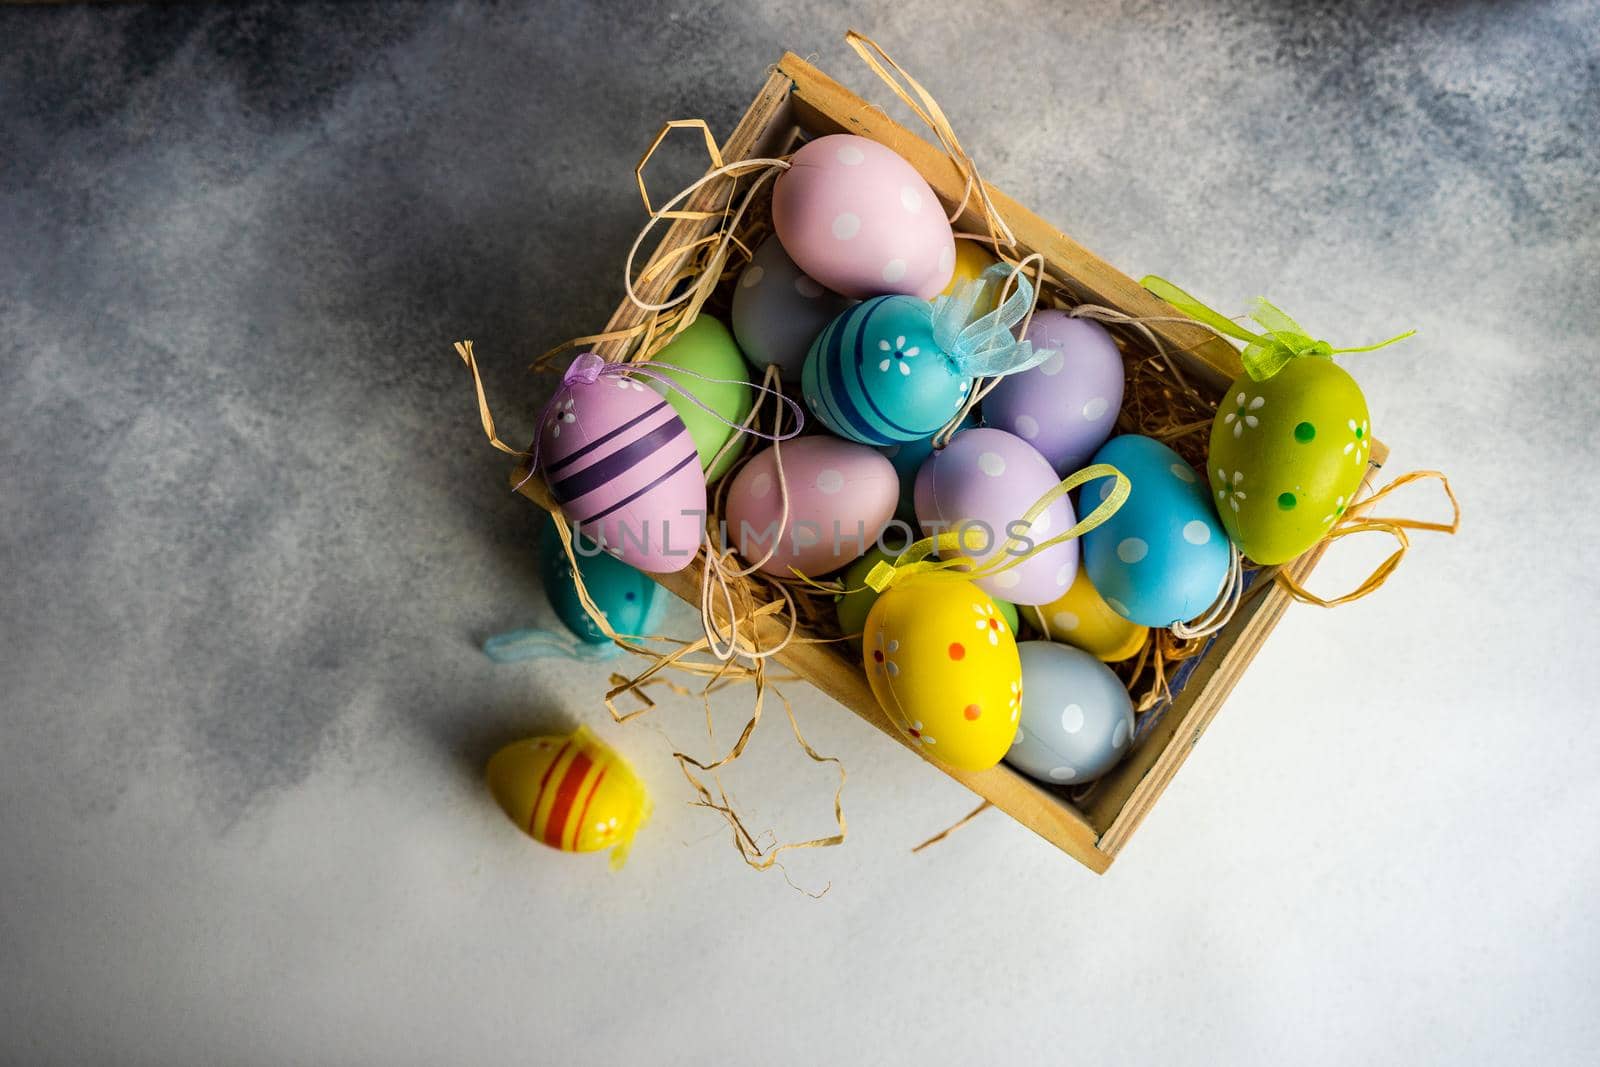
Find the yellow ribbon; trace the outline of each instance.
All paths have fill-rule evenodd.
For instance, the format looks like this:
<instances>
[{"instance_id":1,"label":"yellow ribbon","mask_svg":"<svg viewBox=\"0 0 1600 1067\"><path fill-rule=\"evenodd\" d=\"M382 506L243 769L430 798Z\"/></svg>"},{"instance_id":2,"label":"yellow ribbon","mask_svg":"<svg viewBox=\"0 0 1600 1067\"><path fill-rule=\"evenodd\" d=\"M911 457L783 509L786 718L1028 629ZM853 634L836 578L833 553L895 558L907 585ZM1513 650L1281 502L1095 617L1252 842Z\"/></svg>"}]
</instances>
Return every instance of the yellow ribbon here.
<instances>
[{"instance_id":1,"label":"yellow ribbon","mask_svg":"<svg viewBox=\"0 0 1600 1067\"><path fill-rule=\"evenodd\" d=\"M1029 527L1053 503L1072 490L1090 481L1106 477L1116 479L1113 488L1093 511L1062 534L1036 545L1028 552L1014 553L1010 550L1021 544L1022 538L1009 537L987 561L977 564L959 553L964 548L959 530L946 532L914 543L901 553L893 563L879 561L869 572L865 580L868 587L880 593L894 584L918 574L949 580L975 580L1000 574L1051 548L1077 538L1107 522L1124 504L1131 492L1131 481L1112 464L1092 464L1070 475L1038 499L1018 521ZM943 551L955 552L951 558L931 560L927 557Z\"/></svg>"},{"instance_id":2,"label":"yellow ribbon","mask_svg":"<svg viewBox=\"0 0 1600 1067\"><path fill-rule=\"evenodd\" d=\"M1273 377L1295 358L1329 358L1335 354L1370 352L1407 339L1418 331L1412 330L1371 345L1356 347L1334 348L1328 342L1314 338L1291 317L1264 298L1258 298L1249 316L1265 328L1265 333L1254 333L1206 305L1167 280L1151 275L1141 279L1140 285L1217 334L1245 342L1241 359L1247 374L1254 381L1264 381Z\"/></svg>"}]
</instances>

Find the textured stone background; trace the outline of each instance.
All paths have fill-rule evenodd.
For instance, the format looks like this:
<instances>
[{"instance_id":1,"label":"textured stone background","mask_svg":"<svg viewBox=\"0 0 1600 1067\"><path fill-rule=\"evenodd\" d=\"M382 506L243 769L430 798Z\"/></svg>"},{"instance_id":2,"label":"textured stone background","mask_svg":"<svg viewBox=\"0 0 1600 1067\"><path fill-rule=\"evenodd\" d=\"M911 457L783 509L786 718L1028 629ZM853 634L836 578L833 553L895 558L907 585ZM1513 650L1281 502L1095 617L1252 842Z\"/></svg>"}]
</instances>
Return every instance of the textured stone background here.
<instances>
[{"instance_id":1,"label":"textured stone background","mask_svg":"<svg viewBox=\"0 0 1600 1067\"><path fill-rule=\"evenodd\" d=\"M1596 263L1600 256L1600 11L1594 3L897 5L793 4L261 4L0 11L0 1036L6 1062L891 1062L1592 1062L1600 1028L1600 737L1589 679L1597 598ZM630 167L662 119L699 114L725 134L784 46L807 55L873 100L889 99L840 42L851 23L873 34L936 92L989 177L1125 270L1161 272L1230 307L1266 292L1317 330L1352 344L1419 326L1407 347L1352 361L1399 469L1447 468L1468 506L1462 537L1420 543L1383 595L1332 613L1294 610L1111 876L1100 880L996 814L917 857L907 848L967 809L968 795L816 694L795 692L808 735L849 765L847 847L796 855L789 874L821 902L740 868L715 817L688 807L664 737L709 753L694 708L669 703L649 727L603 730L651 780L659 812L623 874L528 846L486 801L478 771L488 751L521 732L602 718L603 670L576 664L494 669L474 645L495 629L549 619L533 575L531 510L507 494L449 341L475 337L508 432L526 436L534 385L518 369L534 351L599 325L620 296L619 259L640 220ZM731 783L758 825L793 838L827 831L831 785L769 721ZM1379 554L1354 548L1322 574L1332 589Z\"/></svg>"}]
</instances>

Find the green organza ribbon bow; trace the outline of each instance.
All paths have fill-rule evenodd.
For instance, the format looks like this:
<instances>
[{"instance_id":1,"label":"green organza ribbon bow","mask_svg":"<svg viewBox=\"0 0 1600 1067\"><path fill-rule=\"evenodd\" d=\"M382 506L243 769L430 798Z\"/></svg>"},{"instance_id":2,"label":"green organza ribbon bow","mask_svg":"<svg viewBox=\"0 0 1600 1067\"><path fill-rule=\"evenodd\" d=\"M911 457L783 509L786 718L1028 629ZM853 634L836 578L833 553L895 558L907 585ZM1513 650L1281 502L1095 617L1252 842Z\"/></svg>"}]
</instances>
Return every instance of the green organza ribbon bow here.
<instances>
[{"instance_id":1,"label":"green organza ribbon bow","mask_svg":"<svg viewBox=\"0 0 1600 1067\"><path fill-rule=\"evenodd\" d=\"M1330 358L1333 354L1370 352L1404 340L1414 335L1417 330L1411 330L1378 343L1360 347L1334 348L1328 342L1314 338L1287 314L1263 298L1258 298L1249 316L1266 329L1264 333L1258 334L1245 329L1233 320L1208 307L1180 288L1157 276L1147 276L1140 281L1142 286L1185 314L1225 335L1247 343L1240 357L1248 376L1258 382L1270 379L1294 359L1304 357Z\"/></svg>"}]
</instances>

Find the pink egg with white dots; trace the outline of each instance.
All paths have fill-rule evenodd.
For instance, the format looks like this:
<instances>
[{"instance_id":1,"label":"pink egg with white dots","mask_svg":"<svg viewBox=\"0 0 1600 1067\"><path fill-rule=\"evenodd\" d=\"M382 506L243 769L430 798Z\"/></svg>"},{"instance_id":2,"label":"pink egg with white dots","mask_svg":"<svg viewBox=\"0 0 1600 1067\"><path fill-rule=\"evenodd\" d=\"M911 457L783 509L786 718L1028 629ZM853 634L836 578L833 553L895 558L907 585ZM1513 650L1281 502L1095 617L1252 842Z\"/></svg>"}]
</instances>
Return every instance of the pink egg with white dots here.
<instances>
[{"instance_id":1,"label":"pink egg with white dots","mask_svg":"<svg viewBox=\"0 0 1600 1067\"><path fill-rule=\"evenodd\" d=\"M820 137L794 153L790 168L778 177L772 195L773 226L786 253L805 273L830 290L858 299L896 293L931 299L949 285L955 266L955 240L943 206L921 175L901 156L875 141L855 135L841 134Z\"/></svg>"},{"instance_id":2,"label":"pink egg with white dots","mask_svg":"<svg viewBox=\"0 0 1600 1067\"><path fill-rule=\"evenodd\" d=\"M773 551L759 569L769 574L792 578L792 568L808 576L821 576L852 563L876 543L893 516L899 497L898 479L891 462L871 447L823 435L800 437L755 455L735 476L729 488L724 512L728 545L752 563ZM781 455L783 483L778 478L778 462Z\"/></svg>"}]
</instances>

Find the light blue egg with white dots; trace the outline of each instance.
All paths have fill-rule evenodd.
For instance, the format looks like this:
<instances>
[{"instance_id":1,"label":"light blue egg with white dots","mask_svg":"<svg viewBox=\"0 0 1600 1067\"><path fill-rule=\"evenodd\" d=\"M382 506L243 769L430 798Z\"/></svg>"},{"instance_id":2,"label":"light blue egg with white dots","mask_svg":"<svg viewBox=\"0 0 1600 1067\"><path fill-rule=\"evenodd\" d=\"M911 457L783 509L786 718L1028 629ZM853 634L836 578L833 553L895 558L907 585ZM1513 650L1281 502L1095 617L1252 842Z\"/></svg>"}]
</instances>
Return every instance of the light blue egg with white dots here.
<instances>
[{"instance_id":1,"label":"light blue egg with white dots","mask_svg":"<svg viewBox=\"0 0 1600 1067\"><path fill-rule=\"evenodd\" d=\"M1131 493L1117 514L1082 537L1082 560L1092 584L1112 609L1136 624L1163 628L1199 617L1216 601L1228 577L1230 560L1229 542L1219 522L1206 486L1192 467L1171 449L1147 436L1123 435L1112 439L1098 451L1091 462L1112 464L1130 479ZM1081 491L1079 515L1088 515L1110 492L1115 479L1103 478L1087 482Z\"/></svg>"},{"instance_id":2,"label":"light blue egg with white dots","mask_svg":"<svg viewBox=\"0 0 1600 1067\"><path fill-rule=\"evenodd\" d=\"M1132 747L1135 722L1129 692L1115 673L1091 654L1071 646L1045 641L1026 641L1017 645L1022 669L1022 699L1018 731L1004 760L1039 781L1068 785L1082 784L1096 779L1115 766Z\"/></svg>"},{"instance_id":3,"label":"light blue egg with white dots","mask_svg":"<svg viewBox=\"0 0 1600 1067\"><path fill-rule=\"evenodd\" d=\"M801 378L807 407L834 433L857 442L881 446L930 438L958 411L969 393L973 380L956 369L934 341L931 304L915 297L896 295L871 298L843 312L815 339L808 353Z\"/></svg>"}]
</instances>

